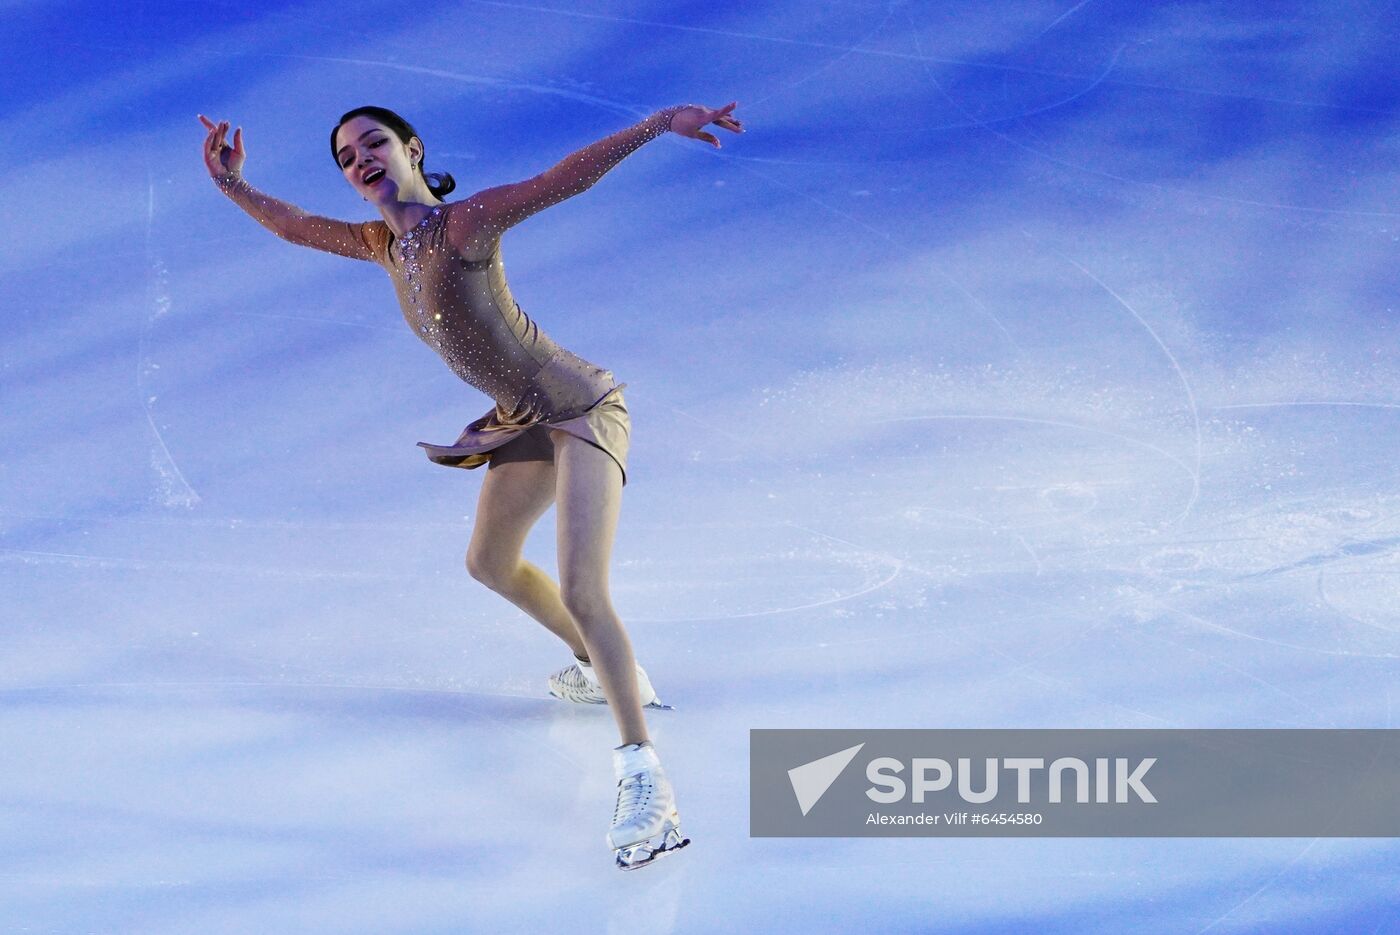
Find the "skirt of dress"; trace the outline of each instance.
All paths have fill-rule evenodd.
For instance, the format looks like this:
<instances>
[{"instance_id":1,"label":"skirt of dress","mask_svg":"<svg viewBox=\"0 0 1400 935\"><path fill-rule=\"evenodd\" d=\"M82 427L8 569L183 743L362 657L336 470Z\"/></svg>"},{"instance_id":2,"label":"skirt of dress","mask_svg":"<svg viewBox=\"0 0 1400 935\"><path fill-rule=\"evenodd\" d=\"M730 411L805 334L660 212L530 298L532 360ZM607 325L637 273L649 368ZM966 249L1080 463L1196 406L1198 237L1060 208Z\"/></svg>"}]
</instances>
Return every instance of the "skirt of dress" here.
<instances>
[{"instance_id":1,"label":"skirt of dress","mask_svg":"<svg viewBox=\"0 0 1400 935\"><path fill-rule=\"evenodd\" d=\"M529 460L553 460L553 446L548 434L551 429L558 429L592 444L610 455L622 471L622 483L626 485L626 464L630 438L630 416L621 391L627 384L616 384L580 413L565 413L554 417L530 416L520 421L503 420L498 407L494 407L484 415L470 423L452 446L417 442L425 450L430 461L445 466L472 469L491 462L500 453L502 461Z\"/></svg>"}]
</instances>

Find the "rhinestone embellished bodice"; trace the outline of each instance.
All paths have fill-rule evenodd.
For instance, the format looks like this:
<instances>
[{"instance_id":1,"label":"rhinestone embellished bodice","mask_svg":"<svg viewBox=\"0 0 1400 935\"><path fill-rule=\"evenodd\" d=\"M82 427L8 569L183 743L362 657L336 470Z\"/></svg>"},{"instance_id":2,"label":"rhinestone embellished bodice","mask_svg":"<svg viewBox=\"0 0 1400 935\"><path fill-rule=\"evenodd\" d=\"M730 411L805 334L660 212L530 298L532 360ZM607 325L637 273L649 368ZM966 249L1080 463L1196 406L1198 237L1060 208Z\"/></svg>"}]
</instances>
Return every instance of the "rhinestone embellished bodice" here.
<instances>
[{"instance_id":1,"label":"rhinestone embellished bodice","mask_svg":"<svg viewBox=\"0 0 1400 935\"><path fill-rule=\"evenodd\" d=\"M464 257L446 240L447 215L458 203L437 206L401 238L390 239L383 262L394 283L404 318L417 335L440 355L460 377L509 410L530 387L531 380L561 349L524 311L513 298L505 277L499 244L488 258L473 261Z\"/></svg>"}]
</instances>

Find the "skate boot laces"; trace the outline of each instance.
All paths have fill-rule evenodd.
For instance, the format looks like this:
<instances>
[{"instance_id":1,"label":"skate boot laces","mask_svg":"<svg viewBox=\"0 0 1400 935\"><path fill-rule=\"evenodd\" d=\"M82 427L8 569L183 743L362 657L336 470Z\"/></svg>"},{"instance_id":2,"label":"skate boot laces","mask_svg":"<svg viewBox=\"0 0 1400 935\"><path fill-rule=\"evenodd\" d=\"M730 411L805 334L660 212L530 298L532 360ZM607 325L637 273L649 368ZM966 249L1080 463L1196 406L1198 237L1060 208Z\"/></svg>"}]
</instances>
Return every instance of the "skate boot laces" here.
<instances>
[{"instance_id":1,"label":"skate boot laces","mask_svg":"<svg viewBox=\"0 0 1400 935\"><path fill-rule=\"evenodd\" d=\"M578 663L574 663L551 675L548 681L550 695L565 701L588 704L608 704L600 685L585 675ZM672 710L672 706L661 703L644 669L638 664L636 668L640 700L643 706L648 708Z\"/></svg>"},{"instance_id":2,"label":"skate boot laces","mask_svg":"<svg viewBox=\"0 0 1400 935\"><path fill-rule=\"evenodd\" d=\"M623 870L634 870L651 863L656 859L688 845L691 841L680 834L680 820L668 780L660 765L630 771L618 782L618 796L612 829L608 836L609 843L614 849L616 865Z\"/></svg>"},{"instance_id":3,"label":"skate boot laces","mask_svg":"<svg viewBox=\"0 0 1400 935\"><path fill-rule=\"evenodd\" d=\"M579 665L574 663L555 673L549 679L550 694L561 699L578 703L605 704L606 700L600 686L596 685L584 675Z\"/></svg>"},{"instance_id":4,"label":"skate boot laces","mask_svg":"<svg viewBox=\"0 0 1400 935\"><path fill-rule=\"evenodd\" d=\"M613 819L613 828L634 823L640 819L645 819L647 809L658 789L651 769L646 769L623 778L620 783Z\"/></svg>"}]
</instances>

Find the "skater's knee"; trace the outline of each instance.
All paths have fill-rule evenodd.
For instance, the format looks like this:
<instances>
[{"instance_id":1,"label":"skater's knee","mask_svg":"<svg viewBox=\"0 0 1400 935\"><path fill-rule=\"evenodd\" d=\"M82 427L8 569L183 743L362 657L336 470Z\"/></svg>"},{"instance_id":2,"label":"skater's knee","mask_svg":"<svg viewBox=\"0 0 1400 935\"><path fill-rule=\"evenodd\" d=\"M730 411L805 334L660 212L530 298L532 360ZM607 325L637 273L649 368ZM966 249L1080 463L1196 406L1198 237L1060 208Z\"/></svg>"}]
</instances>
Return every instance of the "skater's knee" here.
<instances>
[{"instance_id":1,"label":"skater's knee","mask_svg":"<svg viewBox=\"0 0 1400 935\"><path fill-rule=\"evenodd\" d=\"M466 558L466 565L468 572L472 577L492 590L500 590L506 587L513 578L519 560L513 557L508 560L469 548Z\"/></svg>"},{"instance_id":2,"label":"skater's knee","mask_svg":"<svg viewBox=\"0 0 1400 935\"><path fill-rule=\"evenodd\" d=\"M560 591L562 602L582 628L596 620L606 619L612 615L612 607L605 589L592 582L572 582L568 580L561 582Z\"/></svg>"}]
</instances>

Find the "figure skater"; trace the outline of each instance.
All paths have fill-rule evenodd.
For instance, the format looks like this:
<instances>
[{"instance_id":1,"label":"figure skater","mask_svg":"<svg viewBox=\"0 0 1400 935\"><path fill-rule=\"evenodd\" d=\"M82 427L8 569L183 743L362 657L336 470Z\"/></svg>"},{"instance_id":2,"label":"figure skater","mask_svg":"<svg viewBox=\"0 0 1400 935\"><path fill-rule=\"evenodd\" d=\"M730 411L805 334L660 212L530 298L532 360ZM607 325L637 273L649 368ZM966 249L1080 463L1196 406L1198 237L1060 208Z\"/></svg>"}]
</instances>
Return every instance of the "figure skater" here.
<instances>
[{"instance_id":1,"label":"figure skater","mask_svg":"<svg viewBox=\"0 0 1400 935\"><path fill-rule=\"evenodd\" d=\"M626 475L631 420L615 375L558 346L515 302L506 282L500 249L501 234L531 215L589 188L627 155L668 131L721 147L718 139L701 128L711 124L739 134L743 129L731 103L717 110L697 105L671 106L577 151L531 179L481 190L465 200L443 201L456 185L451 175L424 172L425 145L412 126L391 110L367 105L345 113L331 132L331 152L349 186L377 208L383 220L355 223L316 216L254 189L241 175L246 156L240 126L226 144L229 122L198 117L208 132L202 151L207 170L223 192L261 224L290 242L382 265L391 278L406 322L459 376L494 400L495 408L469 424L453 445L420 444L435 464L472 469L487 463L466 562L469 574L532 616L567 644L577 660L549 678L550 693L565 701L611 705L623 744L612 749L618 796L608 840L620 869L634 869L685 845L674 795L647 731L642 706L663 707L642 668L635 661L630 640L609 599L608 568ZM552 503L556 503L559 584L521 556L526 534Z\"/></svg>"}]
</instances>

